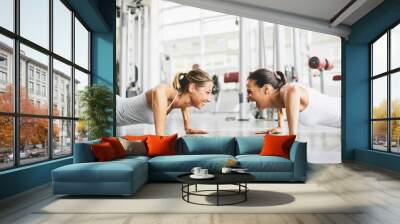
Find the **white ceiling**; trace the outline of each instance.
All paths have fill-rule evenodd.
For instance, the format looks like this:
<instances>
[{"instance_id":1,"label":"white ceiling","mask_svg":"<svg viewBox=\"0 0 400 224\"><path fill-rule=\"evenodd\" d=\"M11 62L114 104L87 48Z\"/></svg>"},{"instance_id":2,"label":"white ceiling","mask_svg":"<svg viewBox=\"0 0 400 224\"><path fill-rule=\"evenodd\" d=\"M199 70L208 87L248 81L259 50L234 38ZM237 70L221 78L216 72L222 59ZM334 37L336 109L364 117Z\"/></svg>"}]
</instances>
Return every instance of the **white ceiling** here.
<instances>
[{"instance_id":1,"label":"white ceiling","mask_svg":"<svg viewBox=\"0 0 400 224\"><path fill-rule=\"evenodd\" d=\"M290 13L314 18L321 19L328 21L341 9L351 0L250 0L246 1L242 0L225 0L227 1L241 3L263 8L273 9L279 11L286 12Z\"/></svg>"},{"instance_id":2,"label":"white ceiling","mask_svg":"<svg viewBox=\"0 0 400 224\"><path fill-rule=\"evenodd\" d=\"M350 26L382 2L384 0L356 0L353 4L352 9L344 13L343 17L338 24L331 24L330 21L338 12L348 4L352 0L169 0L182 4L221 12L240 16L262 20L268 22L276 23L310 30L325 33L346 37L350 34Z\"/></svg>"}]
</instances>

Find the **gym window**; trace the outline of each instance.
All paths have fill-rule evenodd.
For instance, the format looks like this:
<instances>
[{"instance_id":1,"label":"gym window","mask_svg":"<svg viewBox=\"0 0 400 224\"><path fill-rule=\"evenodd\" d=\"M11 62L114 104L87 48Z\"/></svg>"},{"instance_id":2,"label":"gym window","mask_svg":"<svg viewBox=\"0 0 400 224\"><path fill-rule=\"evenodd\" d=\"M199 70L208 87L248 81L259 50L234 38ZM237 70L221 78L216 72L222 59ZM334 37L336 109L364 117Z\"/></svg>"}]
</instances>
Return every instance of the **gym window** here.
<instances>
[{"instance_id":1,"label":"gym window","mask_svg":"<svg viewBox=\"0 0 400 224\"><path fill-rule=\"evenodd\" d=\"M64 0L0 0L0 19L0 170L10 169L21 166L71 156L73 151L74 142L87 139L85 125L79 123L79 92L85 87L90 85L90 34L89 30L79 17Z\"/></svg>"},{"instance_id":2,"label":"gym window","mask_svg":"<svg viewBox=\"0 0 400 224\"><path fill-rule=\"evenodd\" d=\"M389 29L370 44L370 58L371 62L370 73L370 87L371 105L370 109L371 139L370 143L371 149L376 150L394 153L400 153L400 92L398 88L400 85L400 24L397 25Z\"/></svg>"}]
</instances>

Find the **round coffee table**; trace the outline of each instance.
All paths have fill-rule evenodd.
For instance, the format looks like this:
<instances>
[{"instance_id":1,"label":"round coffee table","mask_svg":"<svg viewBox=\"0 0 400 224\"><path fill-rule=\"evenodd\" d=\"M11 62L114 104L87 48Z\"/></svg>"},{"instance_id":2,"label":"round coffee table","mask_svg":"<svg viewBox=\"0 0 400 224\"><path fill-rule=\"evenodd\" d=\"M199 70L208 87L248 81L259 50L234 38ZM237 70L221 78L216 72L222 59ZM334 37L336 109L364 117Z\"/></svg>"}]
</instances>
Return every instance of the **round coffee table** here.
<instances>
[{"instance_id":1,"label":"round coffee table","mask_svg":"<svg viewBox=\"0 0 400 224\"><path fill-rule=\"evenodd\" d=\"M246 173L231 173L225 174L219 173L213 174L215 177L211 179L194 179L190 177L191 173L188 174L183 174L178 176L177 180L181 182L183 187L181 188L182 194L182 199L187 202L190 203L202 205L217 205L217 206L238 204L247 200L247 193L249 190L246 184L255 180L255 178L253 175ZM197 203L190 200L190 196L216 197L216 204L207 204ZM221 197L229 197L232 196L241 196L239 200L229 203L220 203ZM196 185L216 185L216 190L198 190ZM238 186L237 190L228 190L220 189L220 185L234 185ZM190 191L190 186L195 185L195 191ZM204 193L215 192L215 194L206 194Z\"/></svg>"}]
</instances>

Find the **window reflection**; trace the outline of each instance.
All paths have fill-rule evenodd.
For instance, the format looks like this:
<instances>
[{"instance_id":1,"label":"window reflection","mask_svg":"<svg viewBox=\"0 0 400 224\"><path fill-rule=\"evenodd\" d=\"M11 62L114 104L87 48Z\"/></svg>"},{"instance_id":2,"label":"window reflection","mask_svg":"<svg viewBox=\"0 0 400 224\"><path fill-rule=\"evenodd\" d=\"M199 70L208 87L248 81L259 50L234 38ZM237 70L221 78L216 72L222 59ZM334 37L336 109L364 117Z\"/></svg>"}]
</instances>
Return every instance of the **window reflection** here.
<instances>
[{"instance_id":1,"label":"window reflection","mask_svg":"<svg viewBox=\"0 0 400 224\"><path fill-rule=\"evenodd\" d=\"M72 153L72 121L70 120L54 120L53 123L53 133L52 137L53 145L53 157L59 157L69 155L73 154Z\"/></svg>"},{"instance_id":2,"label":"window reflection","mask_svg":"<svg viewBox=\"0 0 400 224\"><path fill-rule=\"evenodd\" d=\"M30 114L34 114L47 115L48 113L49 98L48 95L48 56L22 44L21 43L20 60L20 105L21 113ZM34 72L34 78L28 73Z\"/></svg>"},{"instance_id":3,"label":"window reflection","mask_svg":"<svg viewBox=\"0 0 400 224\"><path fill-rule=\"evenodd\" d=\"M391 74L391 116L395 118L400 118L400 92L398 88L400 85L400 72L393 74Z\"/></svg>"},{"instance_id":4,"label":"window reflection","mask_svg":"<svg viewBox=\"0 0 400 224\"><path fill-rule=\"evenodd\" d=\"M372 126L373 140L372 138L373 144L373 149L384 151L387 151L388 148L387 143L387 121L374 121L373 123L372 121Z\"/></svg>"},{"instance_id":5,"label":"window reflection","mask_svg":"<svg viewBox=\"0 0 400 224\"><path fill-rule=\"evenodd\" d=\"M65 117L72 117L72 80L71 71L72 73L71 67L59 61L54 59L53 62L53 115Z\"/></svg>"},{"instance_id":6,"label":"window reflection","mask_svg":"<svg viewBox=\"0 0 400 224\"><path fill-rule=\"evenodd\" d=\"M391 121L391 152L400 153L400 120L393 120L395 121Z\"/></svg>"},{"instance_id":7,"label":"window reflection","mask_svg":"<svg viewBox=\"0 0 400 224\"><path fill-rule=\"evenodd\" d=\"M19 151L20 159L20 163L23 164L34 163L40 161L49 159L48 146L48 119L41 118L21 117L20 120L20 153Z\"/></svg>"},{"instance_id":8,"label":"window reflection","mask_svg":"<svg viewBox=\"0 0 400 224\"><path fill-rule=\"evenodd\" d=\"M387 76L376 79L373 80L373 100L373 115L372 113L373 118L387 118L387 77L385 77Z\"/></svg>"},{"instance_id":9,"label":"window reflection","mask_svg":"<svg viewBox=\"0 0 400 224\"><path fill-rule=\"evenodd\" d=\"M75 63L86 69L89 69L89 54L88 50L89 46L89 33L79 20L75 17Z\"/></svg>"},{"instance_id":10,"label":"window reflection","mask_svg":"<svg viewBox=\"0 0 400 224\"><path fill-rule=\"evenodd\" d=\"M391 30L391 44L390 48L391 56L391 69L394 69L400 67L400 25L397 25L396 27Z\"/></svg>"},{"instance_id":11,"label":"window reflection","mask_svg":"<svg viewBox=\"0 0 400 224\"><path fill-rule=\"evenodd\" d=\"M387 71L387 34L385 34L376 41L373 45L373 59L372 57L373 63L373 75L377 75Z\"/></svg>"},{"instance_id":12,"label":"window reflection","mask_svg":"<svg viewBox=\"0 0 400 224\"><path fill-rule=\"evenodd\" d=\"M1 0L0 3L0 26L9 30L12 31L14 30L13 18L14 16L13 4L14 0Z\"/></svg>"},{"instance_id":13,"label":"window reflection","mask_svg":"<svg viewBox=\"0 0 400 224\"><path fill-rule=\"evenodd\" d=\"M80 100L80 95L83 90L89 85L89 75L80 71L81 70L75 69L75 117L80 117L81 113Z\"/></svg>"},{"instance_id":14,"label":"window reflection","mask_svg":"<svg viewBox=\"0 0 400 224\"><path fill-rule=\"evenodd\" d=\"M39 45L43 47L48 49L49 45L49 1L47 0L34 0L36 1L28 0L20 0L20 32L22 36Z\"/></svg>"},{"instance_id":15,"label":"window reflection","mask_svg":"<svg viewBox=\"0 0 400 224\"><path fill-rule=\"evenodd\" d=\"M13 131L14 127L13 122L13 117L9 116L2 116L0 114L0 166L0 170L5 168L12 167L14 163L14 156L13 147L14 149L13 138L14 136Z\"/></svg>"},{"instance_id":16,"label":"window reflection","mask_svg":"<svg viewBox=\"0 0 400 224\"><path fill-rule=\"evenodd\" d=\"M0 112L14 112L14 85L13 62L13 43L12 39L10 39L0 34Z\"/></svg>"},{"instance_id":17,"label":"window reflection","mask_svg":"<svg viewBox=\"0 0 400 224\"><path fill-rule=\"evenodd\" d=\"M54 40L53 41L54 45L53 48L54 52L64 57L69 60L71 60L71 49L72 27L71 20L72 16L72 12L59 0L53 0L53 36Z\"/></svg>"}]
</instances>

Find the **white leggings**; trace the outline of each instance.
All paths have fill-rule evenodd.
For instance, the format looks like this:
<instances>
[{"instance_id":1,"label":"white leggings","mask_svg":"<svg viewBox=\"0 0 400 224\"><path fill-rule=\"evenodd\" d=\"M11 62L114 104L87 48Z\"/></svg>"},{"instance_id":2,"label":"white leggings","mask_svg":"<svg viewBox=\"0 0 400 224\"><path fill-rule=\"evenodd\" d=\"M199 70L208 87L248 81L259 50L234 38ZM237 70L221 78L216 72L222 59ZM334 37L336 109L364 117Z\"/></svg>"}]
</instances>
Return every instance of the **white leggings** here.
<instances>
[{"instance_id":1,"label":"white leggings","mask_svg":"<svg viewBox=\"0 0 400 224\"><path fill-rule=\"evenodd\" d=\"M309 99L309 103L304 111L300 112L299 117L299 123L306 126L316 126L320 125L325 126L340 128L341 126L341 99L338 97L334 97L323 94L311 88L305 87L308 91Z\"/></svg>"}]
</instances>

